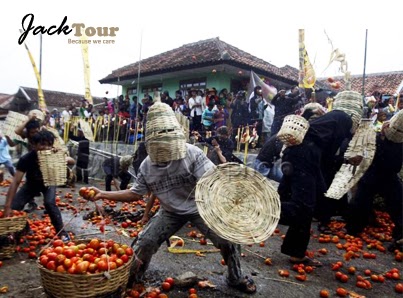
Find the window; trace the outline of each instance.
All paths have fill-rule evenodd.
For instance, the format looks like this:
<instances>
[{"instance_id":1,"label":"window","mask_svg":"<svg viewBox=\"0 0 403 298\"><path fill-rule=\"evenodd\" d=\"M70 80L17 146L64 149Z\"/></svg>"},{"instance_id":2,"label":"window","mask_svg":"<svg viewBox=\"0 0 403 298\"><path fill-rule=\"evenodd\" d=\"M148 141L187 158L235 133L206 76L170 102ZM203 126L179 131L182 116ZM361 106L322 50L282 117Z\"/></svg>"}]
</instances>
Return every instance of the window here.
<instances>
[{"instance_id":1,"label":"window","mask_svg":"<svg viewBox=\"0 0 403 298\"><path fill-rule=\"evenodd\" d=\"M205 93L206 85L206 78L198 78L196 79L184 80L179 82L179 88L182 92L184 98L188 93L188 90L192 88L193 88L204 91Z\"/></svg>"},{"instance_id":2,"label":"window","mask_svg":"<svg viewBox=\"0 0 403 298\"><path fill-rule=\"evenodd\" d=\"M129 96L133 95L137 95L137 88L135 87L131 87L133 88L128 88L127 91L127 95Z\"/></svg>"},{"instance_id":3,"label":"window","mask_svg":"<svg viewBox=\"0 0 403 298\"><path fill-rule=\"evenodd\" d=\"M162 92L162 83L156 83L158 84L147 85L142 87L142 92L143 94L147 92L150 94L152 92L157 91Z\"/></svg>"}]
</instances>

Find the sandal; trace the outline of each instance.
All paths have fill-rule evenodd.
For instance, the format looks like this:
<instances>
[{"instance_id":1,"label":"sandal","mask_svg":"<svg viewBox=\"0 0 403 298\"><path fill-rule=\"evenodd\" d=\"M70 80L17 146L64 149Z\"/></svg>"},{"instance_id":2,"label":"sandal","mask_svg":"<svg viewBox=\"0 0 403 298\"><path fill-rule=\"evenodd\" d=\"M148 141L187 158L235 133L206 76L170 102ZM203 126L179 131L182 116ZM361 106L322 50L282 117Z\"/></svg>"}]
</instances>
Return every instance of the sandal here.
<instances>
[{"instance_id":1,"label":"sandal","mask_svg":"<svg viewBox=\"0 0 403 298\"><path fill-rule=\"evenodd\" d=\"M238 290L244 293L251 294L255 293L257 289L257 288L252 278L245 276L239 283L235 284L228 283L229 286Z\"/></svg>"},{"instance_id":2,"label":"sandal","mask_svg":"<svg viewBox=\"0 0 403 298\"><path fill-rule=\"evenodd\" d=\"M290 263L295 264L303 264L306 266L318 267L322 267L323 265L321 262L315 259L307 257L301 258L303 259L298 258L294 258L292 257L289 259Z\"/></svg>"}]
</instances>

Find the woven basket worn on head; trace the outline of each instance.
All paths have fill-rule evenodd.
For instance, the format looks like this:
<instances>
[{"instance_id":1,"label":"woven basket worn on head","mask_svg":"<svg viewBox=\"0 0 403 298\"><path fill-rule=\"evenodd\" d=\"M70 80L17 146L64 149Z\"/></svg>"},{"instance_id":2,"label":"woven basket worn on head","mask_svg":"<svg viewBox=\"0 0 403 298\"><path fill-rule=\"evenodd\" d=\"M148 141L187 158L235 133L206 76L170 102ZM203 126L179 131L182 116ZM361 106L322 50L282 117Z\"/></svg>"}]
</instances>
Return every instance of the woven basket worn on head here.
<instances>
[{"instance_id":1,"label":"woven basket worn on head","mask_svg":"<svg viewBox=\"0 0 403 298\"><path fill-rule=\"evenodd\" d=\"M43 121L45 119L45 115L44 114L41 110L35 109L33 110L31 110L28 114L28 116L35 115L35 116L38 120Z\"/></svg>"},{"instance_id":2,"label":"woven basket worn on head","mask_svg":"<svg viewBox=\"0 0 403 298\"><path fill-rule=\"evenodd\" d=\"M145 139L146 141L146 150L152 162L167 162L182 159L186 156L186 139L182 127L179 123L173 111L167 104L158 102L151 106L147 114L147 126Z\"/></svg>"},{"instance_id":3,"label":"woven basket worn on head","mask_svg":"<svg viewBox=\"0 0 403 298\"><path fill-rule=\"evenodd\" d=\"M376 134L372 127L372 122L369 120L362 120L359 127L350 142L347 150L345 154L345 158L353 157L358 155L363 156L363 159L359 166L355 167L351 165L343 164L339 171L336 174L331 185L325 195L327 197L335 199L340 199L358 182L365 173L373 161L376 149Z\"/></svg>"},{"instance_id":4,"label":"woven basket worn on head","mask_svg":"<svg viewBox=\"0 0 403 298\"><path fill-rule=\"evenodd\" d=\"M66 157L66 153L62 151L53 152L52 150L42 150L38 152L38 157L40 168L43 178L45 186L56 186L65 185L67 180L67 172Z\"/></svg>"},{"instance_id":5,"label":"woven basket worn on head","mask_svg":"<svg viewBox=\"0 0 403 298\"><path fill-rule=\"evenodd\" d=\"M354 128L358 128L362 117L363 111L363 105L362 96L358 92L352 91L344 91L337 94L333 106L333 110L340 110L348 114L352 119Z\"/></svg>"},{"instance_id":6,"label":"woven basket worn on head","mask_svg":"<svg viewBox=\"0 0 403 298\"><path fill-rule=\"evenodd\" d=\"M11 111L9 111L3 125L2 129L3 135L8 136L9 136L12 141L14 139L20 141L25 142L19 135L15 134L15 129L28 119L29 118L25 115Z\"/></svg>"},{"instance_id":7,"label":"woven basket worn on head","mask_svg":"<svg viewBox=\"0 0 403 298\"><path fill-rule=\"evenodd\" d=\"M6 235L9 233L14 233L23 230L26 225L27 221L27 216L25 212L24 215L1 218L0 219L0 236Z\"/></svg>"},{"instance_id":8,"label":"woven basket worn on head","mask_svg":"<svg viewBox=\"0 0 403 298\"><path fill-rule=\"evenodd\" d=\"M56 298L95 298L105 294L114 292L120 288L124 291L126 287L129 277L130 267L135 257L131 257L127 263L116 269L109 271L111 277L109 280L103 273L87 274L82 275L78 274L74 274L62 273L51 271L44 267L37 260L37 265L39 269L43 288L44 288L45 292ZM80 242L76 241L77 245Z\"/></svg>"},{"instance_id":9,"label":"woven basket worn on head","mask_svg":"<svg viewBox=\"0 0 403 298\"><path fill-rule=\"evenodd\" d=\"M393 142L398 143L403 143L403 110L401 110L391 118L389 127L385 129L385 135L387 139Z\"/></svg>"},{"instance_id":10,"label":"woven basket worn on head","mask_svg":"<svg viewBox=\"0 0 403 298\"><path fill-rule=\"evenodd\" d=\"M225 163L217 166L206 172L196 185L195 199L199 213L208 226L219 236L232 242L240 244L247 244L258 243L267 239L274 231L277 226L280 216L280 202L278 193L264 176L251 168L237 163Z\"/></svg>"},{"instance_id":11,"label":"woven basket worn on head","mask_svg":"<svg viewBox=\"0 0 403 298\"><path fill-rule=\"evenodd\" d=\"M53 147L63 151L66 152L68 152L68 149L63 140L60 136L59 132L54 128L47 126L46 129L47 131L52 132L55 138Z\"/></svg>"},{"instance_id":12,"label":"woven basket worn on head","mask_svg":"<svg viewBox=\"0 0 403 298\"><path fill-rule=\"evenodd\" d=\"M297 145L301 144L309 128L309 123L306 119L301 116L297 115L289 115L285 117L281 127L277 135L277 136L286 146L290 146Z\"/></svg>"}]
</instances>

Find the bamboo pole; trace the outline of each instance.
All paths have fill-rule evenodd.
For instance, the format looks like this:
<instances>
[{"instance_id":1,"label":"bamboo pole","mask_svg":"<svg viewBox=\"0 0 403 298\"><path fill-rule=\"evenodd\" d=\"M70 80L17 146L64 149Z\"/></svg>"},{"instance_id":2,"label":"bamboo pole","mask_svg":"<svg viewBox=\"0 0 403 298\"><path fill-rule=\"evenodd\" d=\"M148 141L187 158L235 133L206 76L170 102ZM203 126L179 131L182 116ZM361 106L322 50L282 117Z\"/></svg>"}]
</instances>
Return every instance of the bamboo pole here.
<instances>
[{"instance_id":1,"label":"bamboo pole","mask_svg":"<svg viewBox=\"0 0 403 298\"><path fill-rule=\"evenodd\" d=\"M107 134L106 139L108 143L109 141L109 137L110 123L111 116L112 115L108 114L108 118L107 122L108 120L107 126L108 124L107 130Z\"/></svg>"}]
</instances>

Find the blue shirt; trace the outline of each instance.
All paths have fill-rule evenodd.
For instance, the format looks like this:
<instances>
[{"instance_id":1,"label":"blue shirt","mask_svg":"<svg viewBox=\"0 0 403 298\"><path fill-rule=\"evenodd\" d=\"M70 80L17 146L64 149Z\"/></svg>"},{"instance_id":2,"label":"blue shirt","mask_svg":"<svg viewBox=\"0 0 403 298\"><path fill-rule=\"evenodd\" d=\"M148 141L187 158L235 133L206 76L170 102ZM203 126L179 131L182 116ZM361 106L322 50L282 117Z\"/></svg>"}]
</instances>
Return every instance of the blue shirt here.
<instances>
[{"instance_id":1,"label":"blue shirt","mask_svg":"<svg viewBox=\"0 0 403 298\"><path fill-rule=\"evenodd\" d=\"M215 111L213 108L211 111L207 108L206 108L203 113L202 116L202 121L203 125L207 126L211 126L213 123L213 118ZM208 118L212 120L208 120L205 118Z\"/></svg>"},{"instance_id":2,"label":"blue shirt","mask_svg":"<svg viewBox=\"0 0 403 298\"><path fill-rule=\"evenodd\" d=\"M8 143L5 137L2 137L0 141L0 163L4 163L11 160L11 157L9 153Z\"/></svg>"}]
</instances>

